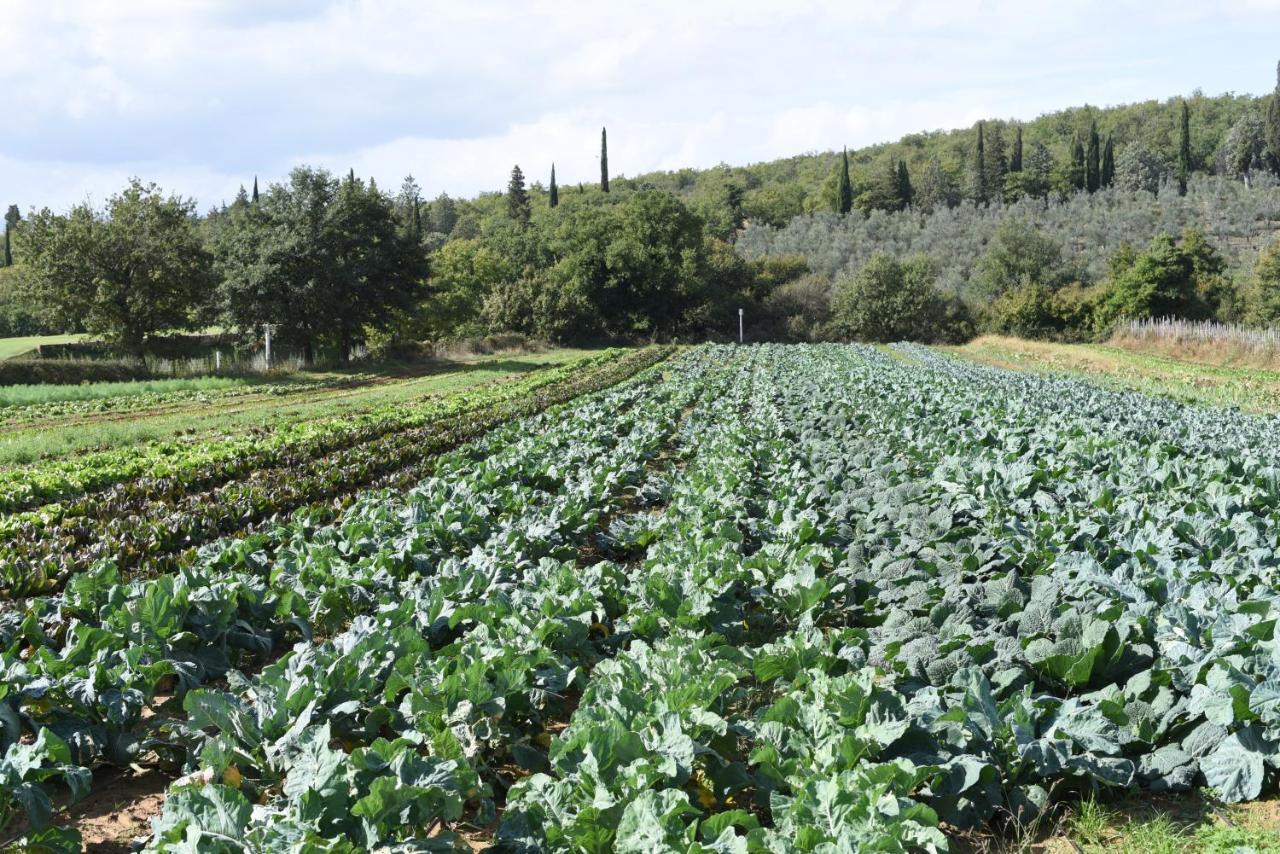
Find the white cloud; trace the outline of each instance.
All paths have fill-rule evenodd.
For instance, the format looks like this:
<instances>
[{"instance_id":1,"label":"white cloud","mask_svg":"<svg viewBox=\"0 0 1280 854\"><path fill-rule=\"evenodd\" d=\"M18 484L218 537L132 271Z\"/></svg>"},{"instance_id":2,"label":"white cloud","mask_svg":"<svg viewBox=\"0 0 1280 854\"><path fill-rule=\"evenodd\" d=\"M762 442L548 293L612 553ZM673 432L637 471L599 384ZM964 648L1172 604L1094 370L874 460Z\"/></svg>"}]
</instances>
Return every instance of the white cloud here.
<instances>
[{"instance_id":1,"label":"white cloud","mask_svg":"<svg viewBox=\"0 0 1280 854\"><path fill-rule=\"evenodd\" d=\"M1280 0L1174 0L1156 16L1138 0L1026 4L1009 0L792 0L655 0L642 4L571 0L336 0L322 4L301 0L50 0L8 5L0 32L0 90L6 93L5 127L0 130L0 193L23 203L63 205L91 194L101 199L134 173L212 204L253 178L279 179L292 164L309 160L394 182L411 170L429 192L469 193L502 186L513 162L540 178L554 159L565 183L596 179L599 126L609 125L611 165L620 173L744 162L887 140L906 132L969 124L982 116L1027 116L1085 101L1105 103L1175 94L1201 85L1208 91L1262 91L1272 84Z\"/></svg>"}]
</instances>

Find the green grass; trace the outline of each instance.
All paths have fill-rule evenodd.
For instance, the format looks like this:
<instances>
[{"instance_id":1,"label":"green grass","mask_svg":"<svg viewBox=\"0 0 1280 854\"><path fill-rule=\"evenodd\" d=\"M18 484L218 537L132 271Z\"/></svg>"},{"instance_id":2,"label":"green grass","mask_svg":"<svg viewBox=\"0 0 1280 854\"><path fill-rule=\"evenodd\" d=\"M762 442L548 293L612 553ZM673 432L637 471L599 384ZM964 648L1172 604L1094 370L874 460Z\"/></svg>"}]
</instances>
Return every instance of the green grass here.
<instances>
[{"instance_id":1,"label":"green grass","mask_svg":"<svg viewBox=\"0 0 1280 854\"><path fill-rule=\"evenodd\" d=\"M455 363L424 375L387 377L352 388L339 388L283 397L268 396L192 405L177 411L169 410L102 417L65 425L27 425L0 433L0 466L22 465L43 458L61 457L92 449L117 448L153 440L171 439L177 436L202 436L239 433L254 429L268 429L287 422L359 412L381 404L448 393L583 358L593 351L561 349L529 354L495 354Z\"/></svg>"},{"instance_id":2,"label":"green grass","mask_svg":"<svg viewBox=\"0 0 1280 854\"><path fill-rule=\"evenodd\" d=\"M0 338L0 360L15 358L31 352L39 345L72 343L82 340L86 336L78 334L65 335L33 336L28 337Z\"/></svg>"},{"instance_id":3,"label":"green grass","mask_svg":"<svg viewBox=\"0 0 1280 854\"><path fill-rule=\"evenodd\" d=\"M1280 831L1263 827L1229 826L1215 818L1184 823L1165 813L1138 819L1126 819L1120 813L1094 807L1085 802L1080 805L1080 813L1070 821L1068 837L1087 853L1118 852L1125 854L1234 854L1241 851L1255 852L1280 852Z\"/></svg>"},{"instance_id":4,"label":"green grass","mask_svg":"<svg viewBox=\"0 0 1280 854\"><path fill-rule=\"evenodd\" d=\"M1081 845L1103 845L1110 836L1110 830L1116 816L1093 798L1080 802L1075 813L1068 823L1071 837Z\"/></svg>"},{"instance_id":5,"label":"green grass","mask_svg":"<svg viewBox=\"0 0 1280 854\"><path fill-rule=\"evenodd\" d=\"M1017 370L1087 376L1105 386L1167 397L1195 404L1237 407L1246 411L1268 413L1280 411L1280 373L1247 366L1222 366L1133 351L1105 345L1044 342L985 335L961 347L944 348L950 353L979 362Z\"/></svg>"},{"instance_id":6,"label":"green grass","mask_svg":"<svg viewBox=\"0 0 1280 854\"><path fill-rule=\"evenodd\" d=\"M1127 854L1280 854L1280 804L1272 800L1230 805L1218 804L1204 792L1188 792L1180 794L1135 794L1102 800L1091 798L1069 805L1061 819L1022 840L985 839L983 844L958 848L963 852L1064 854L1117 852Z\"/></svg>"},{"instance_id":7,"label":"green grass","mask_svg":"<svg viewBox=\"0 0 1280 854\"><path fill-rule=\"evenodd\" d=\"M0 407L21 406L56 402L97 400L184 391L214 391L273 382L270 378L256 379L221 377L202 377L183 379L88 383L73 385L22 385L0 386Z\"/></svg>"}]
</instances>

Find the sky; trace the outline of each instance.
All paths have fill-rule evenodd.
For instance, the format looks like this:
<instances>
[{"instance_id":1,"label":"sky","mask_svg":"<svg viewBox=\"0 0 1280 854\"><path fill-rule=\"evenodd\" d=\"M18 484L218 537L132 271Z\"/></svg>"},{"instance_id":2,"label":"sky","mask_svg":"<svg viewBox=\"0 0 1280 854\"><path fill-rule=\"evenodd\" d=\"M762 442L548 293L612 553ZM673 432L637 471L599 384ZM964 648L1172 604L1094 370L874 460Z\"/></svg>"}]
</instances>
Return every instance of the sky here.
<instances>
[{"instance_id":1,"label":"sky","mask_svg":"<svg viewBox=\"0 0 1280 854\"><path fill-rule=\"evenodd\" d=\"M1082 103L1105 105L1191 93L1265 93L1274 87L1280 51L1280 0L1213 0L1018 2L963 0L644 0L354 0L346 2L283 0L0 0L0 203L59 210L86 199L98 205L135 175L210 208L258 178L264 187L303 163L372 177L389 190L412 172L427 197L501 189L516 162L531 180L544 180L554 160L561 185L597 180L600 127L608 126L610 171L619 174L750 162L887 141L910 132L966 126L986 117L1023 118Z\"/></svg>"}]
</instances>

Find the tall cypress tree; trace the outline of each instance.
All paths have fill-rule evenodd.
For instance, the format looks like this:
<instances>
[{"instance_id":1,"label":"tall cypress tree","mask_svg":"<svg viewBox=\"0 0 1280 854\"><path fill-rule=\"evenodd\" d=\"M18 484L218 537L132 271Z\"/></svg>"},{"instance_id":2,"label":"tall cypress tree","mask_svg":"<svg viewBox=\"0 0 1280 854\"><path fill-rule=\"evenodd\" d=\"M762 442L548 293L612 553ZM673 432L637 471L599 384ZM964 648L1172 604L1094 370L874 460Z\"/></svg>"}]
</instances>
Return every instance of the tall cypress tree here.
<instances>
[{"instance_id":1,"label":"tall cypress tree","mask_svg":"<svg viewBox=\"0 0 1280 854\"><path fill-rule=\"evenodd\" d=\"M421 207L421 189L411 174L406 176L402 183L400 191L396 201L398 216L401 220L404 232L416 245L420 242L422 234Z\"/></svg>"},{"instance_id":2,"label":"tall cypress tree","mask_svg":"<svg viewBox=\"0 0 1280 854\"><path fill-rule=\"evenodd\" d=\"M838 167L836 195L834 201L834 210L840 214L848 214L852 208L852 187L850 178L847 148L842 151L842 158Z\"/></svg>"},{"instance_id":3,"label":"tall cypress tree","mask_svg":"<svg viewBox=\"0 0 1280 854\"><path fill-rule=\"evenodd\" d=\"M1001 127L998 123L985 130L984 139L985 144L984 153L986 172L985 184L989 201L994 202L1002 199L1005 180L1008 169L1008 163L1005 144Z\"/></svg>"},{"instance_id":4,"label":"tall cypress tree","mask_svg":"<svg viewBox=\"0 0 1280 854\"><path fill-rule=\"evenodd\" d=\"M1086 165L1085 150L1080 138L1075 137L1071 154L1071 183L1076 190L1086 189Z\"/></svg>"},{"instance_id":5,"label":"tall cypress tree","mask_svg":"<svg viewBox=\"0 0 1280 854\"><path fill-rule=\"evenodd\" d=\"M988 201L987 172L985 158L984 131L983 123L979 122L973 169L971 180L971 193L974 203L981 204Z\"/></svg>"},{"instance_id":6,"label":"tall cypress tree","mask_svg":"<svg viewBox=\"0 0 1280 854\"><path fill-rule=\"evenodd\" d=\"M1110 187L1114 183L1115 171L1115 164L1113 135L1109 133L1104 146L1101 164L1100 179L1100 183L1102 187Z\"/></svg>"},{"instance_id":7,"label":"tall cypress tree","mask_svg":"<svg viewBox=\"0 0 1280 854\"><path fill-rule=\"evenodd\" d=\"M902 208L909 208L913 203L914 192L905 160L899 159L896 174L896 185L897 195Z\"/></svg>"},{"instance_id":8,"label":"tall cypress tree","mask_svg":"<svg viewBox=\"0 0 1280 854\"><path fill-rule=\"evenodd\" d=\"M1276 175L1280 175L1280 62L1277 66L1277 85L1269 101L1264 130L1264 142L1267 154L1268 165Z\"/></svg>"},{"instance_id":9,"label":"tall cypress tree","mask_svg":"<svg viewBox=\"0 0 1280 854\"><path fill-rule=\"evenodd\" d=\"M259 200L259 189L257 176L255 174L252 191L251 199L253 203L257 203Z\"/></svg>"},{"instance_id":10,"label":"tall cypress tree","mask_svg":"<svg viewBox=\"0 0 1280 854\"><path fill-rule=\"evenodd\" d=\"M551 172L549 190L549 207L553 208L558 206L558 187L556 179L555 165L553 163L551 167Z\"/></svg>"},{"instance_id":11,"label":"tall cypress tree","mask_svg":"<svg viewBox=\"0 0 1280 854\"><path fill-rule=\"evenodd\" d=\"M606 128L602 127L600 164L601 174L601 179L600 184L602 192L609 193L609 177Z\"/></svg>"},{"instance_id":12,"label":"tall cypress tree","mask_svg":"<svg viewBox=\"0 0 1280 854\"><path fill-rule=\"evenodd\" d=\"M1096 192L1101 185L1101 160L1100 141L1096 121L1091 123L1089 132L1086 159L1086 188L1089 193Z\"/></svg>"},{"instance_id":13,"label":"tall cypress tree","mask_svg":"<svg viewBox=\"0 0 1280 854\"><path fill-rule=\"evenodd\" d=\"M1181 105L1179 149L1177 171L1178 186L1180 195L1186 195L1188 180L1192 170L1192 159L1190 142L1189 109L1184 98Z\"/></svg>"},{"instance_id":14,"label":"tall cypress tree","mask_svg":"<svg viewBox=\"0 0 1280 854\"><path fill-rule=\"evenodd\" d=\"M1019 125L1016 129L1015 139L1009 167L1009 171L1013 173L1018 173L1022 171L1023 167L1023 136L1022 127Z\"/></svg>"},{"instance_id":15,"label":"tall cypress tree","mask_svg":"<svg viewBox=\"0 0 1280 854\"><path fill-rule=\"evenodd\" d=\"M20 211L17 205L10 205L5 213L4 222L4 251L3 260L6 267L12 266L13 263L11 241L11 231L21 219Z\"/></svg>"},{"instance_id":16,"label":"tall cypress tree","mask_svg":"<svg viewBox=\"0 0 1280 854\"><path fill-rule=\"evenodd\" d=\"M529 222L531 212L529 200L522 171L516 164L512 169L507 191L507 203L509 216L514 220L522 224Z\"/></svg>"}]
</instances>

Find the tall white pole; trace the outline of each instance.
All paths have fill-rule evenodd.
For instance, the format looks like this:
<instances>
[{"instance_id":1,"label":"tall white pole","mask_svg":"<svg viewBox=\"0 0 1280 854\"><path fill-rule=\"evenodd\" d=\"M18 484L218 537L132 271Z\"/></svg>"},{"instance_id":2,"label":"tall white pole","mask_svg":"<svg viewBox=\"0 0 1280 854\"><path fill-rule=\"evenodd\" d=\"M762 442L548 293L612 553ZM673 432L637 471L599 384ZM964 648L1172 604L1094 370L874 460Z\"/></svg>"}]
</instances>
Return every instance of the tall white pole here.
<instances>
[{"instance_id":1,"label":"tall white pole","mask_svg":"<svg viewBox=\"0 0 1280 854\"><path fill-rule=\"evenodd\" d=\"M738 308L739 328L739 341L741 345L744 341L743 332L743 318L744 312L742 308Z\"/></svg>"},{"instance_id":2,"label":"tall white pole","mask_svg":"<svg viewBox=\"0 0 1280 854\"><path fill-rule=\"evenodd\" d=\"M264 324L265 336L265 357L267 370L270 370L272 366L272 324L268 323Z\"/></svg>"}]
</instances>

